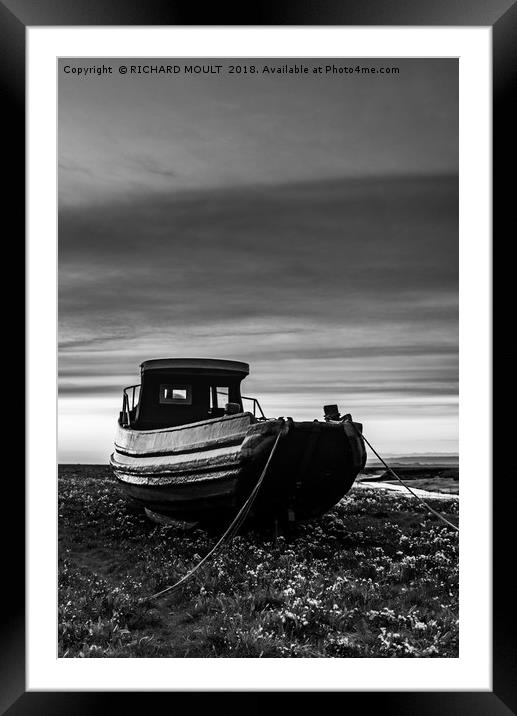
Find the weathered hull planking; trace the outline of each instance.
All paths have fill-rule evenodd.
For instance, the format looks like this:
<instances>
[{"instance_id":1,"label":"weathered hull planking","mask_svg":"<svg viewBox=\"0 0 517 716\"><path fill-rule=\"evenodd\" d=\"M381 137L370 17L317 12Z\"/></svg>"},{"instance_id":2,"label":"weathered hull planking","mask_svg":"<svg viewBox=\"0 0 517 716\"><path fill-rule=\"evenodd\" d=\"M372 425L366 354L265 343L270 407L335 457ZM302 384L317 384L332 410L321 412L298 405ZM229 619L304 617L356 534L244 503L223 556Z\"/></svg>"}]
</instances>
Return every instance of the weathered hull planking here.
<instances>
[{"instance_id":1,"label":"weathered hull planking","mask_svg":"<svg viewBox=\"0 0 517 716\"><path fill-rule=\"evenodd\" d=\"M251 413L238 413L190 424L152 430L137 430L119 425L113 454L110 461L117 479L131 502L159 514L186 521L214 521L235 514L251 492L265 465L279 431L287 429L279 442L251 514L255 518L306 519L323 513L335 504L347 493L366 460L364 444L352 425L346 422L302 422L275 420L257 421ZM353 423L360 432L362 425Z\"/></svg>"}]
</instances>

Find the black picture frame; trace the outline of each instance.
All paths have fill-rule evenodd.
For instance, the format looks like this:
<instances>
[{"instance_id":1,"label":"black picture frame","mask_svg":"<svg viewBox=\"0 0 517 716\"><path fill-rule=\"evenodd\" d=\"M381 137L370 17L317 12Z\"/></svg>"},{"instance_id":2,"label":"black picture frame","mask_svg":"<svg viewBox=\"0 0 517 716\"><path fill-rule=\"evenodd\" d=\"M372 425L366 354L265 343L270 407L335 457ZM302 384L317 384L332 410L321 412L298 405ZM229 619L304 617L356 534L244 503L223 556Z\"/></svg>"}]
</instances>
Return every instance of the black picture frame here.
<instances>
[{"instance_id":1,"label":"black picture frame","mask_svg":"<svg viewBox=\"0 0 517 716\"><path fill-rule=\"evenodd\" d=\"M517 118L510 101L515 93L517 18L517 4L511 0L354 0L255 3L238 11L217 3L206 11L193 4L157 0L0 0L0 74L3 100L4 142L13 151L4 205L12 226L10 243L24 246L25 206L25 33L27 26L132 25L293 25L491 26L493 34L493 164L494 172L493 227L501 253L504 246L504 231L510 224L514 187L509 168ZM25 692L25 570L24 525L19 518L24 502L24 480L12 470L4 500L17 519L0 521L3 537L4 606L1 613L0 682L0 712L15 716L26 714L67 714L115 713L124 709L152 708L158 698L165 700L171 708L245 710L259 713L268 709L293 710L293 698L301 696L306 709L320 704L322 693L233 693L230 700L225 693ZM371 708L385 714L457 714L505 716L517 712L515 641L510 636L514 598L507 583L513 504L510 492L516 490L502 472L494 481L493 580L493 692L358 692L336 693L339 708ZM494 455L506 447L510 426L500 426L494 434ZM494 293L494 308L504 305L506 282L502 281ZM500 375L512 357L505 350L494 374ZM480 429L486 428L486 416L480 416Z\"/></svg>"}]
</instances>

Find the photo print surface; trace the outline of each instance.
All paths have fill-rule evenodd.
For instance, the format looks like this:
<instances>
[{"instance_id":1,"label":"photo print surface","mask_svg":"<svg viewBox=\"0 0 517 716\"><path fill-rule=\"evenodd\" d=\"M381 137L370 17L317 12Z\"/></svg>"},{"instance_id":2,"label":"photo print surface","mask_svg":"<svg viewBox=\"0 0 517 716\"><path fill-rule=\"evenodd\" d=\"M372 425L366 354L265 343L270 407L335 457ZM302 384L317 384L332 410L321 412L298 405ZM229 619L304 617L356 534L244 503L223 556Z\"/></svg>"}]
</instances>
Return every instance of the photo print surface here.
<instances>
[{"instance_id":1,"label":"photo print surface","mask_svg":"<svg viewBox=\"0 0 517 716\"><path fill-rule=\"evenodd\" d=\"M458 63L456 59L282 58L61 58L58 63L59 259L59 657L316 657L458 657L458 651L458 187ZM397 473L389 472L368 445Z\"/></svg>"}]
</instances>

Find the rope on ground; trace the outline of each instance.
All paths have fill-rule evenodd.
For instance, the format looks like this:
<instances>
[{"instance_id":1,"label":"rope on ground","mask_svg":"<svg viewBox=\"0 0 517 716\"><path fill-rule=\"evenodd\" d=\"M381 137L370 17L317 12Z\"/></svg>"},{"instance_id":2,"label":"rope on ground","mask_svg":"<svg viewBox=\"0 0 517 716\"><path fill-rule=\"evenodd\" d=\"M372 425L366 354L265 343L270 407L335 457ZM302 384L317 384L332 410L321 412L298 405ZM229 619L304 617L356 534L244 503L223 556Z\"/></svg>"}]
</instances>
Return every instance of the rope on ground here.
<instances>
[{"instance_id":1,"label":"rope on ground","mask_svg":"<svg viewBox=\"0 0 517 716\"><path fill-rule=\"evenodd\" d=\"M373 447L369 441L361 434L352 421L349 421L358 435L362 438L376 456L386 468L408 491L432 513L445 523L452 527L455 531L459 532L459 527L454 524L434 509L424 500L411 489L400 477L385 461Z\"/></svg>"},{"instance_id":2,"label":"rope on ground","mask_svg":"<svg viewBox=\"0 0 517 716\"><path fill-rule=\"evenodd\" d=\"M280 439L286 433L286 428L282 428L279 432L276 438L264 468L258 480L249 496L229 526L214 546L200 562L178 581L174 584L150 596L149 599L154 599L162 596L167 593L175 591L189 581L197 571L213 557L216 553L225 543L230 541L238 531L248 515L251 508L257 496L268 470L272 458L274 454Z\"/></svg>"}]
</instances>

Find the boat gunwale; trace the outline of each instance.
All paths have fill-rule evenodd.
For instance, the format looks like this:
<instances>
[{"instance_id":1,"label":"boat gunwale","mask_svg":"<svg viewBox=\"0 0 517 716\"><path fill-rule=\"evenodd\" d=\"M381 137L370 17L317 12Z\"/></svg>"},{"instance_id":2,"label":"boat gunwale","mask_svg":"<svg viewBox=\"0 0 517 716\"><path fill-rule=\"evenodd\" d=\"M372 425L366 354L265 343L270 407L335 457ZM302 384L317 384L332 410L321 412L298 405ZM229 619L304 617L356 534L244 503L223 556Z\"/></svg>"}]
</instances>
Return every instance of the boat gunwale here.
<instances>
[{"instance_id":1,"label":"boat gunwale","mask_svg":"<svg viewBox=\"0 0 517 716\"><path fill-rule=\"evenodd\" d=\"M179 431L208 424L213 424L217 422L225 422L246 416L251 417L250 425L258 421L252 413L248 411L241 412L230 415L217 416L206 420L161 428L155 428L147 430L134 428L130 426L121 425L118 421L118 428L126 433L147 435Z\"/></svg>"}]
</instances>

